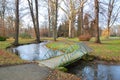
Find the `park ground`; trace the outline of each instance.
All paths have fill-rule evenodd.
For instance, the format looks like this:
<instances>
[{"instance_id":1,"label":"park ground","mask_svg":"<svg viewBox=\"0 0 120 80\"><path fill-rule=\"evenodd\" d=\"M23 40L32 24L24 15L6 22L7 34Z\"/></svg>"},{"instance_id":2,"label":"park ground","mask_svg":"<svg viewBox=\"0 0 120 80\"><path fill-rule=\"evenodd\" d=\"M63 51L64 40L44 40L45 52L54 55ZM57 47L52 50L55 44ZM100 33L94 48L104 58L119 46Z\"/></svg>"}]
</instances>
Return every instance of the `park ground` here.
<instances>
[{"instance_id":1,"label":"park ground","mask_svg":"<svg viewBox=\"0 0 120 80\"><path fill-rule=\"evenodd\" d=\"M99 44L94 43L94 39L90 40L92 41L86 42L85 43L94 50L93 51L93 52L88 55L91 55L95 57L100 60L108 62L114 62L116 63L120 61L120 39L101 39L101 42L103 43ZM14 40L12 38L8 38L10 39L7 39L7 41L4 41L0 42L0 66L13 65L20 64L29 63L29 62L22 60L16 55L12 53L6 51L6 47L10 46L11 44ZM71 39L65 38L58 38L58 40L56 42L49 38L45 38L41 40L51 40L51 42L46 45L48 47L53 49L57 49L62 50L60 49L66 48L76 43L77 42L78 42L80 41L76 38ZM68 78L68 76L72 76L70 77L69 78L71 78L67 80L74 80L72 79L74 78L76 80L81 80L75 76L71 74L61 72L57 70L55 70L51 73L52 74L48 76L47 80L66 80L66 78ZM19 43L20 41L20 45L21 44L29 43L34 41L34 39L20 39ZM67 46L64 46L65 45Z\"/></svg>"}]
</instances>

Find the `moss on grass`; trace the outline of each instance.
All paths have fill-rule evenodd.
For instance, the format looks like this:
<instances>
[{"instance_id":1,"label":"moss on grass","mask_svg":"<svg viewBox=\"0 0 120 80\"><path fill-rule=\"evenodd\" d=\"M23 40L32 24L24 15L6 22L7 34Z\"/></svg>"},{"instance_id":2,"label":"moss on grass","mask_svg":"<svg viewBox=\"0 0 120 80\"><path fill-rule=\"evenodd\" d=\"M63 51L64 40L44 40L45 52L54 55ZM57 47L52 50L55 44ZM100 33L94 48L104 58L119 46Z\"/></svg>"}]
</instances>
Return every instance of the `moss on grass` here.
<instances>
[{"instance_id":1,"label":"moss on grass","mask_svg":"<svg viewBox=\"0 0 120 80\"><path fill-rule=\"evenodd\" d=\"M49 48L55 50L59 50L66 53L70 53L78 49L79 47L75 42L65 41L55 41L57 42L53 41L51 42L50 42L47 44L45 45Z\"/></svg>"}]
</instances>

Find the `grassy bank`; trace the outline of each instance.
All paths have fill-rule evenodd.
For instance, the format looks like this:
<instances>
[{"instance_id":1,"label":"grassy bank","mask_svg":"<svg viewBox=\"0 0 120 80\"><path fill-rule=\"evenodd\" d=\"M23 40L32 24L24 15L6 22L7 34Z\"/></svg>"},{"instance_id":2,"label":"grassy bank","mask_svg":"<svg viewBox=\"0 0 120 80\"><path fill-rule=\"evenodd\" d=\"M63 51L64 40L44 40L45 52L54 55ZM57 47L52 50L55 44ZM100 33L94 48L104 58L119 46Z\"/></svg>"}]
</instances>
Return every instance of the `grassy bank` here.
<instances>
[{"instance_id":1,"label":"grassy bank","mask_svg":"<svg viewBox=\"0 0 120 80\"><path fill-rule=\"evenodd\" d=\"M78 44L77 46L75 42L67 41L60 40L58 41L52 41L45 45L49 48L55 50L59 50L63 52L69 52L69 53L73 52L73 51L78 49L79 48Z\"/></svg>"},{"instance_id":2,"label":"grassy bank","mask_svg":"<svg viewBox=\"0 0 120 80\"><path fill-rule=\"evenodd\" d=\"M9 39L6 40L8 41L0 41L0 66L9 65L19 64L26 63L26 61L22 60L16 55L12 53L6 51L6 47L10 46L13 42L15 40L11 38ZM20 43L22 44L23 43L27 43L33 41L33 39L20 39Z\"/></svg>"},{"instance_id":3,"label":"grassy bank","mask_svg":"<svg viewBox=\"0 0 120 80\"><path fill-rule=\"evenodd\" d=\"M89 54L92 55L99 58L99 59L107 61L120 61L120 40L118 39L111 39L107 40L103 39L102 40L101 42L103 43L99 44L94 43L94 39L90 40L92 41L86 42L85 42L87 45L91 47L94 51L91 53ZM73 44L75 44L75 42L79 42L77 38L73 38L75 39L69 39L61 40L63 39L56 41L58 42L54 42L54 41L50 43L47 44L48 47L54 49L58 49L58 50L65 47L66 49L66 43L69 43L69 45L67 45L67 48Z\"/></svg>"},{"instance_id":4,"label":"grassy bank","mask_svg":"<svg viewBox=\"0 0 120 80\"><path fill-rule=\"evenodd\" d=\"M120 61L120 40L105 40L101 42L103 43L101 44L97 44L93 42L88 42L88 45L92 48L95 50L90 54L93 55L107 61L111 61L112 60L116 61Z\"/></svg>"},{"instance_id":5,"label":"grassy bank","mask_svg":"<svg viewBox=\"0 0 120 80\"><path fill-rule=\"evenodd\" d=\"M26 63L26 61L20 59L17 55L7 52L3 50L0 50L0 66L4 66L9 65L19 64Z\"/></svg>"},{"instance_id":6,"label":"grassy bank","mask_svg":"<svg viewBox=\"0 0 120 80\"><path fill-rule=\"evenodd\" d=\"M109 61L113 60L116 61L120 61L120 41L119 39L115 39L105 40L104 39L100 42L102 42L102 44L97 44L93 42L93 40L89 42L86 42L86 44L90 46L94 51L89 55L91 55L95 56L103 60ZM8 64L23 63L24 61L19 58L19 57L14 54L7 52L6 51L5 49L7 49L5 48L11 45L11 42L12 44L14 40L11 38L12 39L7 39L7 41L0 41L0 65L5 64L3 65ZM47 44L47 48L48 47L55 50L60 50L64 52L72 45L73 45L77 44L74 42L79 42L77 38L72 39L64 38L60 38L56 41L54 41L50 38L51 39L47 38L45 39L41 39L44 40L51 40L51 42ZM20 44L33 42L35 40L33 39L20 39ZM74 49L75 51L78 47L78 46L74 46ZM73 50L71 51L69 52L72 52Z\"/></svg>"}]
</instances>

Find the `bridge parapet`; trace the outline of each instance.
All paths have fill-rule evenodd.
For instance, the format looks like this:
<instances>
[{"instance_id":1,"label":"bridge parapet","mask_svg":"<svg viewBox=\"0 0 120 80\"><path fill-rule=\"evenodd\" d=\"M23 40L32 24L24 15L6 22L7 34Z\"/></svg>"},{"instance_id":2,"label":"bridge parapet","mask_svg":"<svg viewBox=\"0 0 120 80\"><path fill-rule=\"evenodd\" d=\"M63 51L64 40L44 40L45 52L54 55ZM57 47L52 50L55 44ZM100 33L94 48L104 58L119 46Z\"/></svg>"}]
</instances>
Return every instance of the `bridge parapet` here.
<instances>
[{"instance_id":1,"label":"bridge parapet","mask_svg":"<svg viewBox=\"0 0 120 80\"><path fill-rule=\"evenodd\" d=\"M39 60L40 66L42 64L51 68L54 68L60 66L67 65L73 62L74 62L79 59L84 55L89 53L93 51L93 50L84 43L82 42L78 43L75 44L70 46L64 53L60 51L62 54L58 56L54 57L51 58L46 60L40 61ZM60 50L55 50L53 54L54 54L58 53L56 52ZM75 50L74 49L76 46L76 44L78 48ZM48 52L46 55L49 54ZM72 51L74 52L71 52Z\"/></svg>"}]
</instances>

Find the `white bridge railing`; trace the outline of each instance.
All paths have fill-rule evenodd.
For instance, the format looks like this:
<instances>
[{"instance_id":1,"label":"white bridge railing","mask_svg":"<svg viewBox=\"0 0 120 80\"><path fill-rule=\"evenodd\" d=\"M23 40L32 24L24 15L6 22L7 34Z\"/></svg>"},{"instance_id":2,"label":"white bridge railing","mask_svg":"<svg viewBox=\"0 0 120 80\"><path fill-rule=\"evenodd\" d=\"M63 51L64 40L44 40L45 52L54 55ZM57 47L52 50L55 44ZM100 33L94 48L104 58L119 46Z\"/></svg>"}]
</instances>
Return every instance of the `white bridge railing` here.
<instances>
[{"instance_id":1,"label":"white bridge railing","mask_svg":"<svg viewBox=\"0 0 120 80\"><path fill-rule=\"evenodd\" d=\"M85 44L86 43L81 42L79 43L75 43L77 44L72 45L62 54L58 56L50 58L51 59L43 60L44 61L39 61L39 63L49 67L51 68L55 68L55 67L64 65L68 64L73 61L77 59L79 59L84 55L89 53L92 52L92 49ZM59 51L55 51L54 50L53 55L58 54L56 53L61 51ZM45 56L49 55L50 57L49 52L48 50L48 52ZM76 50L74 49L75 47L76 45L78 48ZM72 51L74 52L71 52Z\"/></svg>"}]
</instances>

